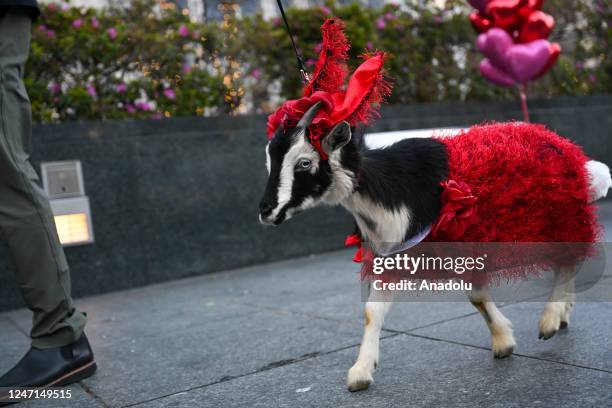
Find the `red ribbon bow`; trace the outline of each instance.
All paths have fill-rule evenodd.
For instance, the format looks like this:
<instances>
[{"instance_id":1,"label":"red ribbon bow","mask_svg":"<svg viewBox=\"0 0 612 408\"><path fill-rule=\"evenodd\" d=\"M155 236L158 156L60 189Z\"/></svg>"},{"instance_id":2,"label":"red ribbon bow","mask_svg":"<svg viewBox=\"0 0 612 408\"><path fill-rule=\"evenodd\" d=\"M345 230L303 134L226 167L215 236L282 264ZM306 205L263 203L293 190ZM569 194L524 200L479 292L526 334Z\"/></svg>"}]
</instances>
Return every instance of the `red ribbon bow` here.
<instances>
[{"instance_id":1,"label":"red ribbon bow","mask_svg":"<svg viewBox=\"0 0 612 408\"><path fill-rule=\"evenodd\" d=\"M452 241L457 240L464 234L466 230L474 221L476 210L476 203L477 199L472 193L469 185L461 181L451 180L440 183L444 189L442 195L442 206L438 220L434 224L430 236L435 240L442 236L445 240Z\"/></svg>"},{"instance_id":2,"label":"red ribbon bow","mask_svg":"<svg viewBox=\"0 0 612 408\"><path fill-rule=\"evenodd\" d=\"M346 237L345 242L345 246L357 246L358 248L353 258L353 262L360 263L363 261L363 254L362 239L360 235L356 233Z\"/></svg>"}]
</instances>

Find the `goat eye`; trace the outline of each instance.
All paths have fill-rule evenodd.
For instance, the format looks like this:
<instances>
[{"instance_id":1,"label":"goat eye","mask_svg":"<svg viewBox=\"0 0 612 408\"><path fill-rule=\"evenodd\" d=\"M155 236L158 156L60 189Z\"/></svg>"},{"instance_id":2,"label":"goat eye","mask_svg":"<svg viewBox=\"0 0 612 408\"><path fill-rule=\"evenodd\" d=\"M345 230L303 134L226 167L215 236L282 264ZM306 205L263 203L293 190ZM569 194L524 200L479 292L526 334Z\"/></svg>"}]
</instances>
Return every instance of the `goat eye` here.
<instances>
[{"instance_id":1,"label":"goat eye","mask_svg":"<svg viewBox=\"0 0 612 408\"><path fill-rule=\"evenodd\" d=\"M312 164L311 160L306 159L302 159L300 160L299 160L296 166L296 170L308 170L311 168Z\"/></svg>"}]
</instances>

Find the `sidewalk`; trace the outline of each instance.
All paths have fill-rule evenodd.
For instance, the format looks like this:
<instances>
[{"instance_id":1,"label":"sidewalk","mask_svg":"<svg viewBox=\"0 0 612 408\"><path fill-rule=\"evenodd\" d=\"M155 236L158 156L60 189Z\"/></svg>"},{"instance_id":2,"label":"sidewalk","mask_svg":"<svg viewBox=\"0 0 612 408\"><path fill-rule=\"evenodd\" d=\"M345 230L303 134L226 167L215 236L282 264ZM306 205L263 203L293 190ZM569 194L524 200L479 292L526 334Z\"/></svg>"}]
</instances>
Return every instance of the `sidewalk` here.
<instances>
[{"instance_id":1,"label":"sidewalk","mask_svg":"<svg viewBox=\"0 0 612 408\"><path fill-rule=\"evenodd\" d=\"M553 407L612 406L612 303L578 303L573 313L570 328L547 341L538 340L537 323L542 303L509 303L501 305L502 312L513 321L518 345L512 357L494 361L489 348L490 336L483 320L469 302L407 302L394 304L382 332L380 365L374 377L375 382L366 392L350 393L346 390L346 373L355 360L362 334L363 309L356 265L351 262L352 250L331 253L257 266L78 300L78 307L89 314L88 334L96 353L99 369L95 376L71 387L73 396L71 401L29 401L20 407L300 407L521 407L530 406ZM29 311L19 310L0 314L0 373L10 368L28 348ZM606 202L600 211L606 227L606 242L612 242L612 202ZM599 282L597 289L612 293L612 275Z\"/></svg>"}]
</instances>

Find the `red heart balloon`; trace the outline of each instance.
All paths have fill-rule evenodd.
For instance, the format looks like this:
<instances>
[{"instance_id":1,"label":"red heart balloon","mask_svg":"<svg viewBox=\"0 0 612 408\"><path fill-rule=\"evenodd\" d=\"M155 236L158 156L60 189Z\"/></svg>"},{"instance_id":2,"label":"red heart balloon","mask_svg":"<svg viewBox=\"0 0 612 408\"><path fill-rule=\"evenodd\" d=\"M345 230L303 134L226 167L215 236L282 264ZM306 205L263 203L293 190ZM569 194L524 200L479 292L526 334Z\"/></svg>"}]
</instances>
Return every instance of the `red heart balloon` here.
<instances>
[{"instance_id":1,"label":"red heart balloon","mask_svg":"<svg viewBox=\"0 0 612 408\"><path fill-rule=\"evenodd\" d=\"M553 17L541 11L533 11L525 21L521 27L518 40L523 43L533 41L539 39L546 39L554 27L555 22Z\"/></svg>"},{"instance_id":2,"label":"red heart balloon","mask_svg":"<svg viewBox=\"0 0 612 408\"><path fill-rule=\"evenodd\" d=\"M493 20L494 26L502 28L508 31L512 31L518 27L522 21L522 17L519 13L520 8L529 7L529 0L492 0L487 7L487 14L491 15Z\"/></svg>"},{"instance_id":3,"label":"red heart balloon","mask_svg":"<svg viewBox=\"0 0 612 408\"><path fill-rule=\"evenodd\" d=\"M474 29L479 33L486 32L492 25L492 21L486 17L478 11L473 11L469 16L470 21Z\"/></svg>"},{"instance_id":4,"label":"red heart balloon","mask_svg":"<svg viewBox=\"0 0 612 408\"><path fill-rule=\"evenodd\" d=\"M519 9L518 11L521 16L523 20L527 19L532 12L535 11L541 10L544 0L528 0L526 4Z\"/></svg>"},{"instance_id":5,"label":"red heart balloon","mask_svg":"<svg viewBox=\"0 0 612 408\"><path fill-rule=\"evenodd\" d=\"M542 69L533 79L534 80L539 78L546 74L552 67L556 62L561 52L561 46L557 43L551 43L549 47L549 58L546 64Z\"/></svg>"},{"instance_id":6,"label":"red heart balloon","mask_svg":"<svg viewBox=\"0 0 612 408\"><path fill-rule=\"evenodd\" d=\"M490 0L468 0L468 3L472 6L477 10L483 13L486 11L486 7L489 1Z\"/></svg>"}]
</instances>

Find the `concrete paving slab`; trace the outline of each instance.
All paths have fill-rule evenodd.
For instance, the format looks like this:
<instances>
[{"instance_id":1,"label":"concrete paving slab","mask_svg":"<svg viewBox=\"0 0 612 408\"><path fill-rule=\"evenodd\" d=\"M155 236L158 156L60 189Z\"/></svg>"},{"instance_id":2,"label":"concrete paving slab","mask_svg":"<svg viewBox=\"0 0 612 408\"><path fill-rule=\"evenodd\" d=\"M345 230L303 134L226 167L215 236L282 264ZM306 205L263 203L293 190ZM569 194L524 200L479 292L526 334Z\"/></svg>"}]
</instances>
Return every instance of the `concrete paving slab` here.
<instances>
[{"instance_id":1,"label":"concrete paving slab","mask_svg":"<svg viewBox=\"0 0 612 408\"><path fill-rule=\"evenodd\" d=\"M351 283L342 288L342 291L337 291L321 293L305 296L296 295L287 299L283 302L274 303L259 299L251 299L251 304L291 311L300 314L351 323L362 327L365 303L361 299L358 283ZM443 321L447 319L465 316L477 312L469 302L448 302L430 301L428 302L395 302L385 319L384 328L396 331L406 331Z\"/></svg>"},{"instance_id":2,"label":"concrete paving slab","mask_svg":"<svg viewBox=\"0 0 612 408\"><path fill-rule=\"evenodd\" d=\"M219 321L249 314L256 310L251 307L231 303L222 298L211 296L182 296L181 292L158 290L146 290L141 292L133 292L126 294L119 299L115 296L88 299L79 303L80 309L88 313L88 320L87 333L96 348L128 343L132 340L158 336L160 332L167 333L180 332L208 325Z\"/></svg>"},{"instance_id":3,"label":"concrete paving slab","mask_svg":"<svg viewBox=\"0 0 612 408\"><path fill-rule=\"evenodd\" d=\"M90 301L103 306L116 304L118 310L125 311L125 302L132 300L145 301L156 298L164 294L168 297L193 299L198 298L217 298L231 299L249 296L268 298L272 295L284 294L288 295L314 293L329 289L333 290L346 282L347 276L354 277L354 282L358 282L358 266L351 261L353 250L342 250L332 252L232 270L168 282L76 300L78 305L87 308ZM9 317L29 330L31 315L27 309L20 309L0 313L0 316Z\"/></svg>"},{"instance_id":4,"label":"concrete paving slab","mask_svg":"<svg viewBox=\"0 0 612 408\"><path fill-rule=\"evenodd\" d=\"M586 284L576 289L576 300L578 303L583 302L612 302L612 276L604 276L599 280L591 284ZM612 263L612 258L610 260Z\"/></svg>"},{"instance_id":5,"label":"concrete paving slab","mask_svg":"<svg viewBox=\"0 0 612 408\"><path fill-rule=\"evenodd\" d=\"M349 261L351 254L346 251L339 251L314 258L301 258L275 264L259 266L259 270L265 272L261 275L251 267L252 273L246 274L244 270L235 272L234 281L241 282L233 287L242 294L232 299L240 303L278 310L288 310L296 313L357 324L362 324L365 297L362 292L358 265ZM448 319L477 313L463 293L459 293L455 302L444 301L444 297L433 295L426 300L421 296L396 302L385 320L385 328L392 330L405 331L425 326ZM505 289L505 299L513 302L538 296L543 297L546 292L547 285L543 284L536 288L519 283L505 286L513 289ZM255 273L259 279L248 283Z\"/></svg>"},{"instance_id":6,"label":"concrete paving slab","mask_svg":"<svg viewBox=\"0 0 612 408\"><path fill-rule=\"evenodd\" d=\"M19 329L22 333L29 333L31 328L32 320L32 314L30 310L26 309L17 309L12 311L4 312L0 313L0 316L12 321Z\"/></svg>"},{"instance_id":7,"label":"concrete paving slab","mask_svg":"<svg viewBox=\"0 0 612 408\"><path fill-rule=\"evenodd\" d=\"M278 269L275 286L257 285L254 289L234 300L239 303L268 309L289 311L298 314L350 323L362 326L364 306L358 274L353 270L355 266L338 271L331 281L320 273L313 274L308 271L302 273L300 269L306 267L302 263L307 261L299 258L294 263L298 269L289 271ZM476 311L468 302L433 302L399 302L394 305L386 319L385 327L394 330L407 330L438 322L447 318L462 316ZM300 282L297 288L286 288L293 286L296 281ZM345 252L337 252L336 257L342 257ZM307 279L302 276L311 273ZM334 264L333 258L329 263ZM336 263L343 264L342 260Z\"/></svg>"},{"instance_id":8,"label":"concrete paving slab","mask_svg":"<svg viewBox=\"0 0 612 408\"><path fill-rule=\"evenodd\" d=\"M183 330L167 331L162 327L156 337L133 338L130 342L96 346L99 371L96 376L83 382L108 405L116 406L133 403L220 381L226 378L268 369L314 354L323 353L357 344L361 334L360 328L329 321L301 317L296 319L294 314L263 311L211 322L205 325Z\"/></svg>"},{"instance_id":9,"label":"concrete paving slab","mask_svg":"<svg viewBox=\"0 0 612 408\"><path fill-rule=\"evenodd\" d=\"M119 341L130 341L131 339L158 335L161 326L166 333L189 328L228 318L251 313L256 309L250 307L228 302L225 298L210 294L202 296L195 291L185 294L184 291L167 289L162 286L157 285L82 299L75 302L77 308L88 314L87 334L95 347ZM2 315L12 320L24 331L29 331L31 323L31 313L27 310L22 309L5 313Z\"/></svg>"},{"instance_id":10,"label":"concrete paving slab","mask_svg":"<svg viewBox=\"0 0 612 408\"><path fill-rule=\"evenodd\" d=\"M16 326L7 319L0 316L0 375L9 370L22 356L29 348L30 344L30 339L23 334Z\"/></svg>"},{"instance_id":11,"label":"concrete paving slab","mask_svg":"<svg viewBox=\"0 0 612 408\"><path fill-rule=\"evenodd\" d=\"M358 282L358 266L351 261L353 250L342 250L319 255L297 258L284 261L248 267L211 275L172 282L167 288L171 290L177 289L187 294L193 291L203 295L211 294L234 298L268 298L272 295L279 295L309 294L335 290L343 285L348 281Z\"/></svg>"},{"instance_id":12,"label":"concrete paving slab","mask_svg":"<svg viewBox=\"0 0 612 408\"><path fill-rule=\"evenodd\" d=\"M544 306L543 303L526 302L501 308L502 313L513 322L514 331L517 342L515 353L536 358L605 370L612 372L612 352L609 336L604 334L608 331L611 323L612 309L612 303L594 302L578 302L572 314L569 328L558 332L555 336L546 341L538 339L538 332L537 323ZM481 316L475 315L417 330L412 333L439 339L482 347L490 348L490 334Z\"/></svg>"},{"instance_id":13,"label":"concrete paving slab","mask_svg":"<svg viewBox=\"0 0 612 408\"><path fill-rule=\"evenodd\" d=\"M403 335L399 335L382 341L381 365L375 374L375 382L369 390L357 393L348 393L345 383L346 370L352 365L356 352L354 348L217 384L138 405L149 408L174 407L331 407L470 407L524 407L531 406L556 407L611 406L612 396L604 385L612 382L612 374L522 357L494 361L486 350L462 346Z\"/></svg>"},{"instance_id":14,"label":"concrete paving slab","mask_svg":"<svg viewBox=\"0 0 612 408\"><path fill-rule=\"evenodd\" d=\"M314 257L306 257L233 271L209 279L191 280L178 287L185 296L185 291L197 291L200 286L206 286L208 291L217 288L227 294L231 300L243 304L267 308L290 311L322 318L362 324L364 303L359 275L359 266L351 261L353 250L342 250ZM394 330L405 331L435 323L447 319L476 313L463 294L459 294L460 302L445 302L436 297L431 298L425 303L422 298L407 301L397 302L386 319L385 327ZM526 291L517 291L516 300L533 297L534 293Z\"/></svg>"}]
</instances>

